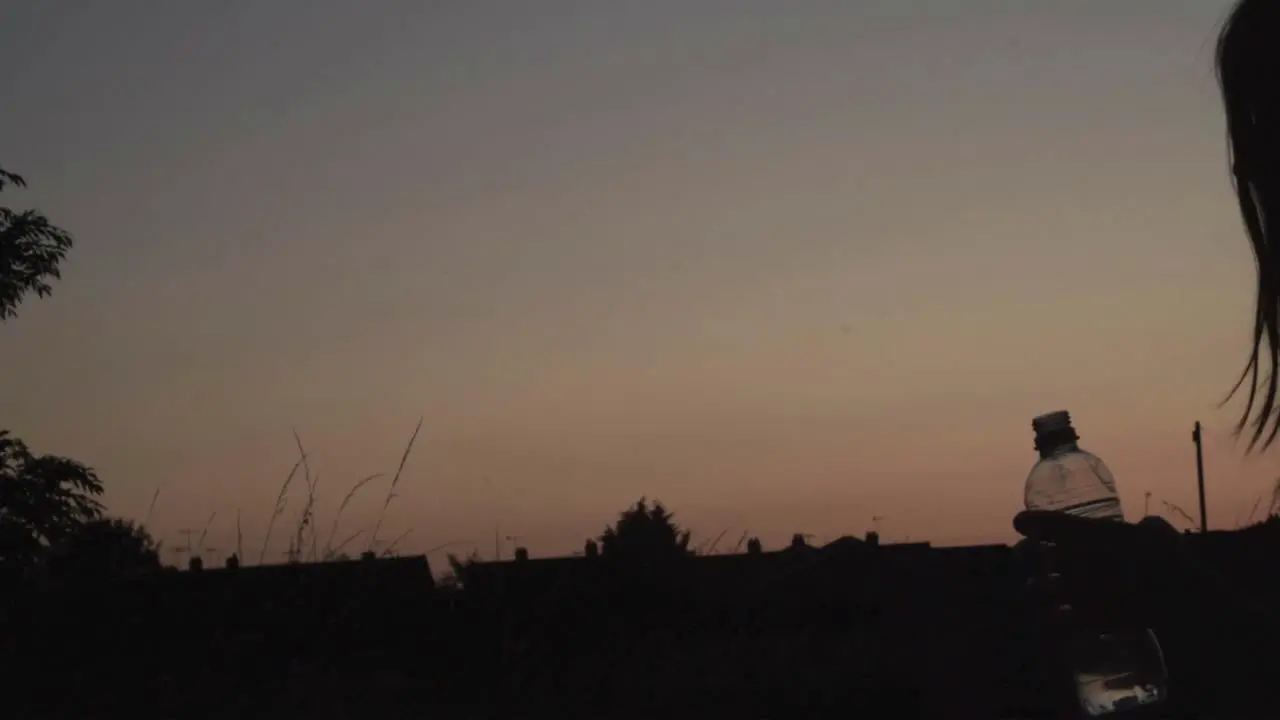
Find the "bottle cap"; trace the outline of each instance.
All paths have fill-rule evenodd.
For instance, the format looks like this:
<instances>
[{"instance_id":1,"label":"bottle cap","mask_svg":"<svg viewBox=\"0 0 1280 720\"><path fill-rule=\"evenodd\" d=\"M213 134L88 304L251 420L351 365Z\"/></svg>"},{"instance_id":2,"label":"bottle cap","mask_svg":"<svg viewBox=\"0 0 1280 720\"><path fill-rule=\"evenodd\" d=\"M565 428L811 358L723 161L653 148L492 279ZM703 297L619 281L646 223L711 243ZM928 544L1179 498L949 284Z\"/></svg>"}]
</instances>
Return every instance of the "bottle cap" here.
<instances>
[{"instance_id":1,"label":"bottle cap","mask_svg":"<svg viewBox=\"0 0 1280 720\"><path fill-rule=\"evenodd\" d=\"M1034 431L1038 434L1045 434L1072 428L1069 412L1065 410L1061 410L1041 415L1032 420L1032 424Z\"/></svg>"}]
</instances>

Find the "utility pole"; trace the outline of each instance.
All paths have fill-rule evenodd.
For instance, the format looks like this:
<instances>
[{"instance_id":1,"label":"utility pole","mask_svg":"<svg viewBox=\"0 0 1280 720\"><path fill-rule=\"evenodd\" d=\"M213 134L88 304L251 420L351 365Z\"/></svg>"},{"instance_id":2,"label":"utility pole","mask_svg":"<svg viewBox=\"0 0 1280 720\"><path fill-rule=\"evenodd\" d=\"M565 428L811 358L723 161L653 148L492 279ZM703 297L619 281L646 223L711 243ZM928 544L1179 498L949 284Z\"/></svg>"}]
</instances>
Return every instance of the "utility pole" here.
<instances>
[{"instance_id":1,"label":"utility pole","mask_svg":"<svg viewBox=\"0 0 1280 720\"><path fill-rule=\"evenodd\" d=\"M1196 420L1193 433L1193 439L1196 449L1196 458L1199 504L1201 533L1207 532L1207 518L1202 439L1202 428L1200 422Z\"/></svg>"}]
</instances>

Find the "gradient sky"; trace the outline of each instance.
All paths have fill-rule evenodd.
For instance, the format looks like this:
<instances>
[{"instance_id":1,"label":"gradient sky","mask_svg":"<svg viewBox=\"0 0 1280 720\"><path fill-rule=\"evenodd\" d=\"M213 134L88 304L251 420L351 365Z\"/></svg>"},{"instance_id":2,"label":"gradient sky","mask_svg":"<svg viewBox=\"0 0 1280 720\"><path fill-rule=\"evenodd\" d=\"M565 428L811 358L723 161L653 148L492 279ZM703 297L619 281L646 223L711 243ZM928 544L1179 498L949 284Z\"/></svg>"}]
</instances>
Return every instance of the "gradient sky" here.
<instances>
[{"instance_id":1,"label":"gradient sky","mask_svg":"<svg viewBox=\"0 0 1280 720\"><path fill-rule=\"evenodd\" d=\"M297 427L318 475L322 536L343 493L363 474L392 470L418 417L425 426L379 537L411 531L402 550L471 542L491 555L495 534L517 536L537 555L572 551L639 495L662 498L701 537L750 531L775 546L797 531L825 538L865 531L877 515L885 537L950 543L1007 540L1033 455L1030 417L1067 407L1084 441L1115 470L1130 518L1140 516L1146 492L1195 512L1193 421L1205 421L1212 524L1233 526L1279 473L1273 456L1246 459L1229 434L1236 407L1217 409L1247 357L1253 266L1227 184L1224 133L1211 68L1213 40L1227 0L809 0L455 2L314 0L187 2L21 0L0 4L0 162L32 185L4 203L37 206L79 239L52 299L28 302L0 334L2 422L39 451L70 455L99 469L111 511L140 519L160 486L152 528L171 545L216 512L207 544L230 550L238 509L254 561L275 495L296 454L290 429ZM372 483L344 515L340 536L372 524L387 489Z\"/></svg>"}]
</instances>

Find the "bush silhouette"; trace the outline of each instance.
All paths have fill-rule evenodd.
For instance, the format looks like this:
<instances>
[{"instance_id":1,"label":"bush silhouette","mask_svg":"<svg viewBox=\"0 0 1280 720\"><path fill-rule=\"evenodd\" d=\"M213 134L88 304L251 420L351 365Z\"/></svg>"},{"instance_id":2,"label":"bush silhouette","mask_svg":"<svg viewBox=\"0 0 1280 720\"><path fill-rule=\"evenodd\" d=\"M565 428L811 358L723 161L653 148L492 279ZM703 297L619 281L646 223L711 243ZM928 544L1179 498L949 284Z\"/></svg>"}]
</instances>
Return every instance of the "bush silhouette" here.
<instances>
[{"instance_id":1,"label":"bush silhouette","mask_svg":"<svg viewBox=\"0 0 1280 720\"><path fill-rule=\"evenodd\" d=\"M160 569L159 545L145 529L131 521L118 518L100 518L86 522L50 551L49 563L51 571L61 574L81 576L128 575Z\"/></svg>"},{"instance_id":2,"label":"bush silhouette","mask_svg":"<svg viewBox=\"0 0 1280 720\"><path fill-rule=\"evenodd\" d=\"M94 470L79 462L59 456L33 454L22 440L13 437L6 431L0 431L0 565L30 566L42 560L48 547L67 541L87 523L101 518L103 508L98 499L103 493L103 487Z\"/></svg>"},{"instance_id":3,"label":"bush silhouette","mask_svg":"<svg viewBox=\"0 0 1280 720\"><path fill-rule=\"evenodd\" d=\"M691 555L689 548L690 532L679 527L674 520L674 515L667 510L661 502L655 502L651 507L645 498L641 498L636 504L620 514L615 524L606 528L600 537L603 557L617 560L643 560L647 561L666 560Z\"/></svg>"}]
</instances>

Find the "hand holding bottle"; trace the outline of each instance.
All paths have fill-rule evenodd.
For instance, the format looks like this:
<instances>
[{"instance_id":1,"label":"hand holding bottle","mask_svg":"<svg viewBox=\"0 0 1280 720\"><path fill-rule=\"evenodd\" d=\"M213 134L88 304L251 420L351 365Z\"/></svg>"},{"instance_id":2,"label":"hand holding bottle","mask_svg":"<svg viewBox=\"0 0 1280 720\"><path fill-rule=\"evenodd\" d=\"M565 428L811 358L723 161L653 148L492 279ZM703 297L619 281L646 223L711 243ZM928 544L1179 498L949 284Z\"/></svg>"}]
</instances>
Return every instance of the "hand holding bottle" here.
<instances>
[{"instance_id":1,"label":"hand holding bottle","mask_svg":"<svg viewBox=\"0 0 1280 720\"><path fill-rule=\"evenodd\" d=\"M1030 578L1031 587L1049 611L1068 604L1077 613L1104 618L1107 623L1129 622L1162 624L1175 620L1192 592L1198 593L1203 583L1197 580L1201 570L1182 535L1162 518L1150 516L1135 524L1077 516L1053 511L1027 510L1014 517L1014 527L1025 539L1018 545L1021 554L1042 568Z\"/></svg>"},{"instance_id":2,"label":"hand holding bottle","mask_svg":"<svg viewBox=\"0 0 1280 720\"><path fill-rule=\"evenodd\" d=\"M1146 517L1136 525L1043 511L1025 511L1015 516L1014 527L1025 539L1019 543L1019 555L1050 572L1033 572L1028 588L1043 613L1053 616L1064 603L1073 609L1061 621L1070 623L1075 615L1130 627L1155 627L1168 669L1170 699L1181 712L1215 714L1280 712L1280 688L1273 680L1276 667L1275 648L1280 645L1280 622L1272 610L1228 583L1190 541L1162 518Z\"/></svg>"}]
</instances>

